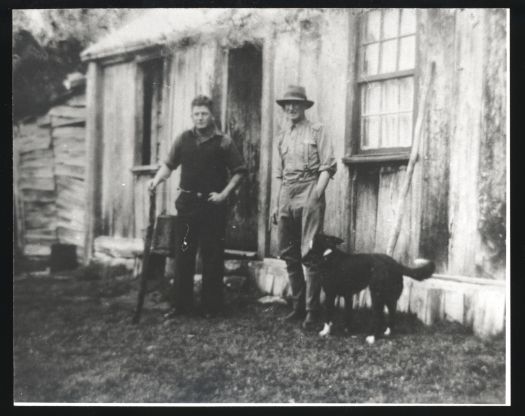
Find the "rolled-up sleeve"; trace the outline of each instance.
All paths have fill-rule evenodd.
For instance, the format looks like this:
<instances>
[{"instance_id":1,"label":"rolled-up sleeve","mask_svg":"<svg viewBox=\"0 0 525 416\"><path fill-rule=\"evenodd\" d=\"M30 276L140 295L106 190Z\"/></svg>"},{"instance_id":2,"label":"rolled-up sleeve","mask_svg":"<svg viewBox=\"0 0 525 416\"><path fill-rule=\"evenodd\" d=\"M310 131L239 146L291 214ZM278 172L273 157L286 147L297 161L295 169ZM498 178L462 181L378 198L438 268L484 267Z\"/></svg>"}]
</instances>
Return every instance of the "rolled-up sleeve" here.
<instances>
[{"instance_id":1,"label":"rolled-up sleeve","mask_svg":"<svg viewBox=\"0 0 525 416\"><path fill-rule=\"evenodd\" d=\"M182 135L178 135L174 141L171 147L167 157L164 162L169 169L174 170L179 166L181 162L181 151L182 139Z\"/></svg>"},{"instance_id":2,"label":"rolled-up sleeve","mask_svg":"<svg viewBox=\"0 0 525 416\"><path fill-rule=\"evenodd\" d=\"M233 175L237 173L246 173L248 170L240 153L230 136L224 135L221 144L222 149L225 153L225 161L228 168L231 174Z\"/></svg>"},{"instance_id":3,"label":"rolled-up sleeve","mask_svg":"<svg viewBox=\"0 0 525 416\"><path fill-rule=\"evenodd\" d=\"M325 130L324 126L320 126L316 131L315 137L317 145L319 156L320 165L319 168L319 172L327 171L332 179L337 170L337 163L334 154L332 142L329 137L325 134Z\"/></svg>"}]
</instances>

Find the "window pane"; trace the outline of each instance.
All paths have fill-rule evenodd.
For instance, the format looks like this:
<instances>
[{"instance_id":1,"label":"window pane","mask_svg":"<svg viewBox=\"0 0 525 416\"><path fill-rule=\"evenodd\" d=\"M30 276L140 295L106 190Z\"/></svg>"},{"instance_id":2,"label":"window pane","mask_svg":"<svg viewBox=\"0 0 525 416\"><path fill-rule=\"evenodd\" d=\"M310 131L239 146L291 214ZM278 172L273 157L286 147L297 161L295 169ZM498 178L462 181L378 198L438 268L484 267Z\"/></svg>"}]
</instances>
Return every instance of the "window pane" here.
<instances>
[{"instance_id":1,"label":"window pane","mask_svg":"<svg viewBox=\"0 0 525 416\"><path fill-rule=\"evenodd\" d=\"M376 82L374 83L365 84L363 87L364 104L362 113L363 115L378 114L381 110L381 83Z\"/></svg>"},{"instance_id":2,"label":"window pane","mask_svg":"<svg viewBox=\"0 0 525 416\"><path fill-rule=\"evenodd\" d=\"M363 125L362 144L362 149L371 148L375 148L379 147L379 138L380 116L372 116L370 117L364 117L362 120Z\"/></svg>"},{"instance_id":3,"label":"window pane","mask_svg":"<svg viewBox=\"0 0 525 416\"><path fill-rule=\"evenodd\" d=\"M378 73L378 64L379 48L379 44L375 43L367 46L364 48L363 67L363 72L362 70L363 75L374 75Z\"/></svg>"},{"instance_id":4,"label":"window pane","mask_svg":"<svg viewBox=\"0 0 525 416\"><path fill-rule=\"evenodd\" d=\"M384 82L383 87L383 112L394 112L398 111L399 105L399 89L398 80L394 79L390 80Z\"/></svg>"},{"instance_id":5,"label":"window pane","mask_svg":"<svg viewBox=\"0 0 525 416\"><path fill-rule=\"evenodd\" d=\"M405 77L399 79L400 97L400 106L399 111L405 111L412 110L413 106L413 77Z\"/></svg>"},{"instance_id":6,"label":"window pane","mask_svg":"<svg viewBox=\"0 0 525 416\"><path fill-rule=\"evenodd\" d=\"M410 36L405 38L401 38L400 42L400 55L399 70L409 69L414 68L415 64L415 36Z\"/></svg>"},{"instance_id":7,"label":"window pane","mask_svg":"<svg viewBox=\"0 0 525 416\"><path fill-rule=\"evenodd\" d=\"M410 112L408 113L403 113L399 115L399 146L410 146L412 142L412 113Z\"/></svg>"},{"instance_id":8,"label":"window pane","mask_svg":"<svg viewBox=\"0 0 525 416\"><path fill-rule=\"evenodd\" d=\"M364 42L370 42L379 41L380 37L380 30L381 12L378 10L368 12L365 27Z\"/></svg>"},{"instance_id":9,"label":"window pane","mask_svg":"<svg viewBox=\"0 0 525 416\"><path fill-rule=\"evenodd\" d=\"M416 13L415 9L402 9L401 22L400 34L402 35L406 34L415 33L416 29Z\"/></svg>"},{"instance_id":10,"label":"window pane","mask_svg":"<svg viewBox=\"0 0 525 416\"><path fill-rule=\"evenodd\" d=\"M383 22L383 39L388 38L392 38L398 36L399 13L399 9L388 9L384 11Z\"/></svg>"},{"instance_id":11,"label":"window pane","mask_svg":"<svg viewBox=\"0 0 525 416\"><path fill-rule=\"evenodd\" d=\"M392 115L386 115L382 117L382 122L381 147L394 147L398 146L398 114Z\"/></svg>"},{"instance_id":12,"label":"window pane","mask_svg":"<svg viewBox=\"0 0 525 416\"><path fill-rule=\"evenodd\" d=\"M396 70L397 48L397 40L387 41L382 43L382 50L381 67L380 71L383 73L392 72Z\"/></svg>"}]
</instances>

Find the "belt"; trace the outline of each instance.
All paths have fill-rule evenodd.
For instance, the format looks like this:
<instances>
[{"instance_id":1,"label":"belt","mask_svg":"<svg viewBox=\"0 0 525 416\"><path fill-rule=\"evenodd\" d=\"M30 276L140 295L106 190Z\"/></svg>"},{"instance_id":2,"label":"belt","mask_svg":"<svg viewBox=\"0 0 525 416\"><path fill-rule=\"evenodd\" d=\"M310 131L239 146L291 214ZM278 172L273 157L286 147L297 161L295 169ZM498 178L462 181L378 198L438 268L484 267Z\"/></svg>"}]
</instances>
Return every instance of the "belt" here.
<instances>
[{"instance_id":1,"label":"belt","mask_svg":"<svg viewBox=\"0 0 525 416\"><path fill-rule=\"evenodd\" d=\"M204 193L190 190L186 190L179 187L179 189L181 192L193 195L197 197L197 199L203 199L207 196Z\"/></svg>"}]
</instances>

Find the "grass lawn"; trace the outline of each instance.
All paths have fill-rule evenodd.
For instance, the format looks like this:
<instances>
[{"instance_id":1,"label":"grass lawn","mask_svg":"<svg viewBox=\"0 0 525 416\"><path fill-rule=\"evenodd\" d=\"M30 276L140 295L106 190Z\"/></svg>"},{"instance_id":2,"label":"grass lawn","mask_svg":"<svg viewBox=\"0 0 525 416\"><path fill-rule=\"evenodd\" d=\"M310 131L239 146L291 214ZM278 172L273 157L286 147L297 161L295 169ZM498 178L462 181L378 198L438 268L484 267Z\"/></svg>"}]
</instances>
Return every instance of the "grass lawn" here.
<instances>
[{"instance_id":1,"label":"grass lawn","mask_svg":"<svg viewBox=\"0 0 525 416\"><path fill-rule=\"evenodd\" d=\"M289 311L285 305L258 305L255 291L228 292L226 316L207 320L198 316L182 317L167 321L163 319L165 304L149 297L140 325L130 324L136 293L137 282L109 280L88 281L51 276L14 278L14 400L18 402L51 402L244 403L248 402L301 403L503 403L505 399L505 342L503 338L482 342L458 325L448 323L425 327L412 316L400 314L397 332L390 339L378 341L370 347L364 340L369 313L365 311L358 313L358 334L354 337L338 333L326 339L319 337L316 332L305 332L296 325L283 323L276 319Z\"/></svg>"}]
</instances>

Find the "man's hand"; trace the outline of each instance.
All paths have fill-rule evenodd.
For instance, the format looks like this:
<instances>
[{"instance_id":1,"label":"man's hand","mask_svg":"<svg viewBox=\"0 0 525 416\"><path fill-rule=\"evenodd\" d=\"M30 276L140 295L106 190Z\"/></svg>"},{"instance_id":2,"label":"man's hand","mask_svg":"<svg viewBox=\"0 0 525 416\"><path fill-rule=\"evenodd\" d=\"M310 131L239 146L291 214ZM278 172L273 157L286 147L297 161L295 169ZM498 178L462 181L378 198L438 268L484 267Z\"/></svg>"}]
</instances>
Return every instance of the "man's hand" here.
<instances>
[{"instance_id":1,"label":"man's hand","mask_svg":"<svg viewBox=\"0 0 525 416\"><path fill-rule=\"evenodd\" d=\"M272 211L271 218L271 224L276 225L278 224L278 213L279 209L277 208L276 208Z\"/></svg>"},{"instance_id":2,"label":"man's hand","mask_svg":"<svg viewBox=\"0 0 525 416\"><path fill-rule=\"evenodd\" d=\"M147 187L148 191L150 194L154 194L156 191L156 185L157 187L158 183L156 183L154 179L151 179L148 183Z\"/></svg>"},{"instance_id":3,"label":"man's hand","mask_svg":"<svg viewBox=\"0 0 525 416\"><path fill-rule=\"evenodd\" d=\"M223 193L221 193L213 192L209 194L208 201L209 202L213 203L218 205L222 203L227 199L227 195L226 195Z\"/></svg>"}]
</instances>

